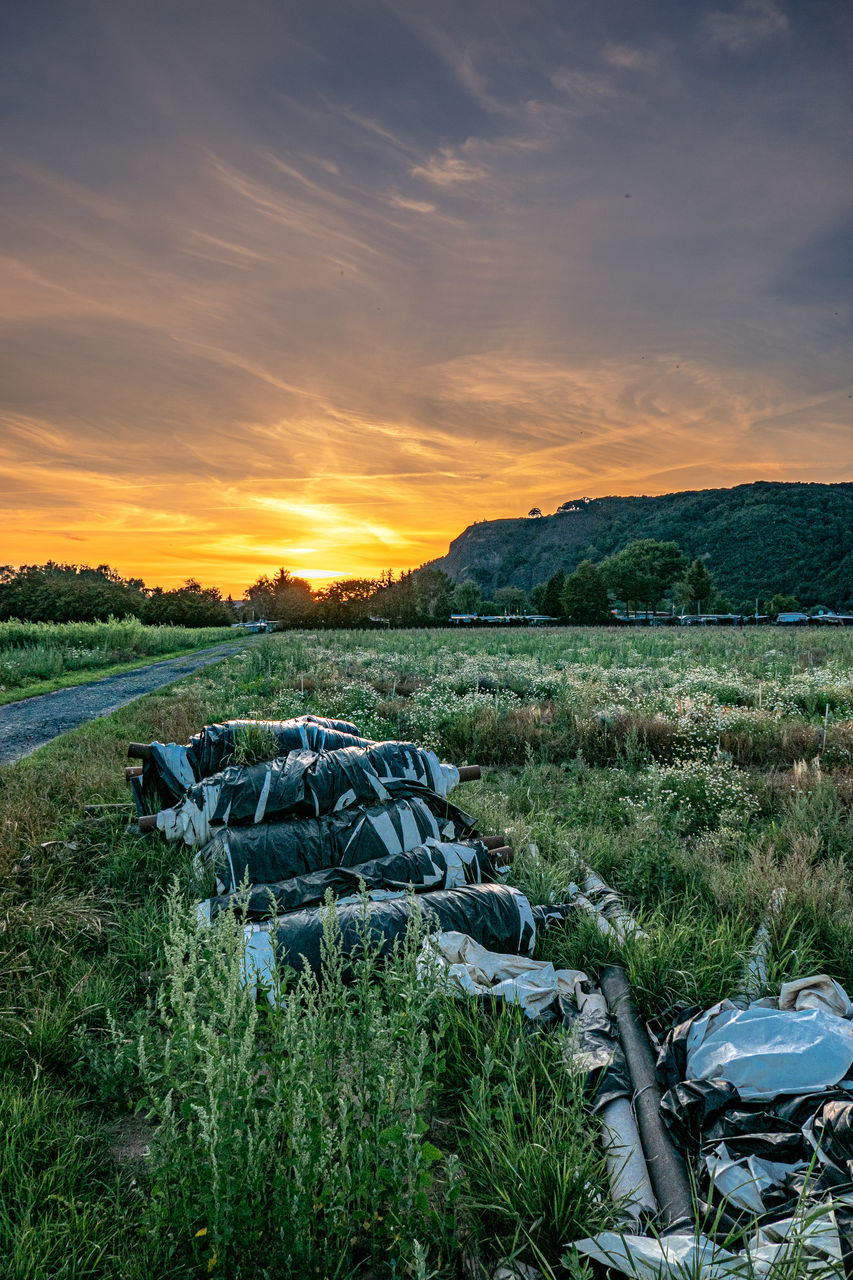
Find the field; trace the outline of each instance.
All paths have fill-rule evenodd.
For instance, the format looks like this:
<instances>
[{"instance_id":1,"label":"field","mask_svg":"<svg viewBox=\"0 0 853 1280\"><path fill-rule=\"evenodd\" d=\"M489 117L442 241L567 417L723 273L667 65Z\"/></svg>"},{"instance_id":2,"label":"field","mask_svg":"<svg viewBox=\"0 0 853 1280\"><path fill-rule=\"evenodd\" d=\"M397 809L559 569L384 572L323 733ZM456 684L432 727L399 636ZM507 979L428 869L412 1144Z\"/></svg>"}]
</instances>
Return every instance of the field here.
<instances>
[{"instance_id":1,"label":"field","mask_svg":"<svg viewBox=\"0 0 853 1280\"><path fill-rule=\"evenodd\" d=\"M357 983L291 991L285 1010L250 1004L240 986L240 958L228 925L199 935L193 923L189 855L135 834L121 812L85 819L82 806L126 799L121 769L128 740L184 740L204 723L233 716L282 718L308 710L353 719L371 737L404 737L436 747L445 759L489 765L482 781L460 787L457 801L516 847L512 878L535 902L559 902L583 859L624 895L649 938L616 949L586 920L544 934L536 954L594 977L610 959L626 964L642 1010L653 1024L683 1005L707 1004L738 990L745 958L774 888L788 891L772 931L768 990L784 977L826 972L853 991L853 673L850 635L771 630L685 632L558 629L535 632L290 633L268 638L249 651L60 740L0 773L0 935L4 980L0 1090L0 1257L8 1280L171 1277L490 1277L498 1259L515 1254L553 1276L586 1276L567 1246L612 1219L594 1127L555 1030L530 1031L519 1016L456 1003L417 977L415 936L393 967L361 961Z\"/></svg>"},{"instance_id":2,"label":"field","mask_svg":"<svg viewBox=\"0 0 853 1280\"><path fill-rule=\"evenodd\" d=\"M0 622L0 704L41 694L134 667L152 661L163 659L234 638L235 633L228 627L194 628L171 626L147 626L132 618L101 623L34 623Z\"/></svg>"}]
</instances>

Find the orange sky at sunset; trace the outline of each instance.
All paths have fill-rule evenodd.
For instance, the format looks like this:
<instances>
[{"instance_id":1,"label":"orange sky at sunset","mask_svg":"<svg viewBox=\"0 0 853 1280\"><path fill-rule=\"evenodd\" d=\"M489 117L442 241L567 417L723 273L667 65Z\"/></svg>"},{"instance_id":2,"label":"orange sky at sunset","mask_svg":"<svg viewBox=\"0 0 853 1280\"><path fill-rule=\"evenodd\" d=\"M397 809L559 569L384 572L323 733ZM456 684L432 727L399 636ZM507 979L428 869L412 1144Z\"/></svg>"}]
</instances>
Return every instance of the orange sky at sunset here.
<instances>
[{"instance_id":1,"label":"orange sky at sunset","mask_svg":"<svg viewBox=\"0 0 853 1280\"><path fill-rule=\"evenodd\" d=\"M191 575L239 596L254 578L281 565L316 582L415 566L440 554L469 522L552 510L570 497L665 492L766 480L853 480L853 311L850 29L839 8L817 1L810 11L783 2L554 5L488 4L338 6L196 3L174 6L89 5L20 7L2 40L4 89L14 106L2 150L3 236L0 257L0 562L109 562L123 573L172 587Z\"/></svg>"}]
</instances>

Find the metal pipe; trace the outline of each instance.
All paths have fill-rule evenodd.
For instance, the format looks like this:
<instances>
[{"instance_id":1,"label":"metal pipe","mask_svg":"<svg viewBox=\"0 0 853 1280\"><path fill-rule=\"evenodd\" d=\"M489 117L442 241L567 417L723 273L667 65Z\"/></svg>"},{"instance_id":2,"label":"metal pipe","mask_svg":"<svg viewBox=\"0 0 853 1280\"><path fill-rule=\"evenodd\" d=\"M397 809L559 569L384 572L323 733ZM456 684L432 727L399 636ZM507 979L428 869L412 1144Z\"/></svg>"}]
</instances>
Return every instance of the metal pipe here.
<instances>
[{"instance_id":1,"label":"metal pipe","mask_svg":"<svg viewBox=\"0 0 853 1280\"><path fill-rule=\"evenodd\" d=\"M481 843L483 843L487 849L492 850L503 847L505 838L505 836L499 836L488 836L481 838Z\"/></svg>"},{"instance_id":2,"label":"metal pipe","mask_svg":"<svg viewBox=\"0 0 853 1280\"><path fill-rule=\"evenodd\" d=\"M607 966L603 972L601 986L609 1008L616 1021L634 1087L634 1105L642 1144L652 1183L664 1223L668 1226L687 1220L692 1221L694 1215L691 1188L683 1161L673 1145L663 1122L660 1109L661 1093L657 1080L654 1056L645 1030L639 1018L626 972L620 966Z\"/></svg>"},{"instance_id":3,"label":"metal pipe","mask_svg":"<svg viewBox=\"0 0 853 1280\"><path fill-rule=\"evenodd\" d=\"M478 765L469 765L467 766L459 766L458 771L459 779L460 783L477 780L481 779L481 767Z\"/></svg>"},{"instance_id":4,"label":"metal pipe","mask_svg":"<svg viewBox=\"0 0 853 1280\"><path fill-rule=\"evenodd\" d=\"M128 744L128 749L127 754L129 758L147 760L151 758L152 754L150 745L141 743L132 742Z\"/></svg>"},{"instance_id":5,"label":"metal pipe","mask_svg":"<svg viewBox=\"0 0 853 1280\"><path fill-rule=\"evenodd\" d=\"M141 776L143 772L143 766L127 766L124 771L126 780Z\"/></svg>"},{"instance_id":6,"label":"metal pipe","mask_svg":"<svg viewBox=\"0 0 853 1280\"><path fill-rule=\"evenodd\" d=\"M157 819L158 815L153 814L140 816L138 823L140 832L145 833L157 830Z\"/></svg>"}]
</instances>

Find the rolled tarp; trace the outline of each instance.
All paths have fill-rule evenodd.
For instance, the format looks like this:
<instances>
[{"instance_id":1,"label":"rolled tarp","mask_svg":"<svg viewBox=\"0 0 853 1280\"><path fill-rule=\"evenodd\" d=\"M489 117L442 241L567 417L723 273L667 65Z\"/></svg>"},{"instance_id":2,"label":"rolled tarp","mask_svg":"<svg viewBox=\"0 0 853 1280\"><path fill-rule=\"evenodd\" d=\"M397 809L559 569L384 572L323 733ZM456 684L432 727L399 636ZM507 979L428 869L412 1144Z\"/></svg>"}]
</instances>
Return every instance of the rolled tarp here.
<instances>
[{"instance_id":1,"label":"rolled tarp","mask_svg":"<svg viewBox=\"0 0 853 1280\"><path fill-rule=\"evenodd\" d=\"M631 1076L634 1092L633 1101L645 1158L662 1219L668 1227L692 1217L693 1205L689 1180L682 1160L672 1143L661 1116L661 1091L658 1083L654 1058L646 1031L640 1020L625 970L618 966L607 966L602 973L602 990L611 1014L615 1018Z\"/></svg>"},{"instance_id":2,"label":"rolled tarp","mask_svg":"<svg viewBox=\"0 0 853 1280\"><path fill-rule=\"evenodd\" d=\"M208 923L222 911L233 907L250 918L260 919L282 915L302 908L321 905L328 891L336 898L357 895L362 888L405 893L410 886L416 893L458 888L471 883L489 882L495 878L495 868L488 850L481 842L463 843L440 842L421 845L409 851L390 854L350 867L336 866L272 883L261 884L248 891L216 896L198 905L200 918Z\"/></svg>"},{"instance_id":3,"label":"rolled tarp","mask_svg":"<svg viewBox=\"0 0 853 1280\"><path fill-rule=\"evenodd\" d=\"M519 954L531 954L536 934L531 904L518 889L504 884L486 883L427 893L416 897L406 893L376 901L342 901L335 904L335 914L341 937L342 954L350 959L363 950L365 939L375 946L380 957L392 953L396 941L404 937L415 912L422 912L425 929L466 933L489 950ZM308 969L321 976L325 910L318 907L295 911L268 923L245 925L247 982L269 986L277 959L298 971Z\"/></svg>"},{"instance_id":4,"label":"rolled tarp","mask_svg":"<svg viewBox=\"0 0 853 1280\"><path fill-rule=\"evenodd\" d=\"M189 788L202 779L220 771L229 765L239 744L251 734L270 737L270 758L296 750L322 751L371 744L351 722L310 715L284 720L233 720L206 726L185 744L169 743L132 744L128 753L143 760L142 773L138 780L131 780L134 797L140 814L154 813L177 802Z\"/></svg>"},{"instance_id":5,"label":"rolled tarp","mask_svg":"<svg viewBox=\"0 0 853 1280\"><path fill-rule=\"evenodd\" d=\"M175 806L160 811L156 817L156 828L171 841L180 839L192 847L207 843L216 827L249 824L301 816L318 816L366 801L386 801L422 787L444 797L459 783L459 773L455 766L441 763L435 753L410 743L391 741L365 747L350 747L330 752L295 751L271 761L245 766L232 766L195 784Z\"/></svg>"},{"instance_id":6,"label":"rolled tarp","mask_svg":"<svg viewBox=\"0 0 853 1280\"><path fill-rule=\"evenodd\" d=\"M198 870L213 869L218 895L233 892L243 885L269 884L336 866L350 867L389 855L405 853L428 841L462 841L478 835L475 819L436 793L427 791L388 803L354 806L316 818L296 818L285 821L219 828L197 855Z\"/></svg>"}]
</instances>

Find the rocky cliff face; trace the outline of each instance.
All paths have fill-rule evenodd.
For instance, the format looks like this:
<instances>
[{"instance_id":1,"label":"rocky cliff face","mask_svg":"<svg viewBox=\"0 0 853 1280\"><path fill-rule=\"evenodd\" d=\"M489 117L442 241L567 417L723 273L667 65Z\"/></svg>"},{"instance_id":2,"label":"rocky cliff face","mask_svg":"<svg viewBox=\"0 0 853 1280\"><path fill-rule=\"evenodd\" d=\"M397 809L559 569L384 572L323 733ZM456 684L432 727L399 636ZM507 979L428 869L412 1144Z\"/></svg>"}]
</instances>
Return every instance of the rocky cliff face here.
<instances>
[{"instance_id":1,"label":"rocky cliff face","mask_svg":"<svg viewBox=\"0 0 853 1280\"><path fill-rule=\"evenodd\" d=\"M452 542L447 555L431 563L458 581L473 579L487 596L503 584L529 588L561 569L570 573L585 557L597 562L636 539L645 537L676 541L690 558L702 556L722 588L737 600L758 595L765 599L777 592L794 594L803 602L838 604L853 598L853 484L808 484L758 482L733 488L682 492L654 497L610 497L566 502L565 508L550 516L486 521L470 526Z\"/></svg>"}]
</instances>

